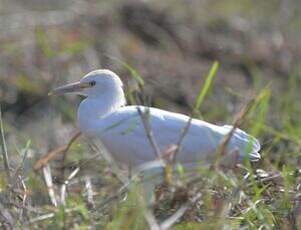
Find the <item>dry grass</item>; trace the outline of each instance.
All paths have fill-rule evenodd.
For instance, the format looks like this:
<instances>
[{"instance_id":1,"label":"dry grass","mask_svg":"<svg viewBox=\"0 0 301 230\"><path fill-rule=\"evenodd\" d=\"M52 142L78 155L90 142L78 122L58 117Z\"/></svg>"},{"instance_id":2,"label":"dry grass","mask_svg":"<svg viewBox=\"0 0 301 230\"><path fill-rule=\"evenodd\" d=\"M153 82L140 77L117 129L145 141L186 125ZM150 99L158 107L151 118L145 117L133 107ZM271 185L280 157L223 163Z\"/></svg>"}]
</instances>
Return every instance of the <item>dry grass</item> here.
<instances>
[{"instance_id":1,"label":"dry grass","mask_svg":"<svg viewBox=\"0 0 301 230\"><path fill-rule=\"evenodd\" d=\"M247 1L241 5L232 0L220 1L193 1L189 4L171 1L151 1L147 3L113 1L109 4L104 1L68 4L64 1L40 4L29 0L26 5L19 1L6 1L0 13L0 62L1 146L0 198L0 217L1 227L7 229L86 229L90 227L94 229L219 229L223 228L260 229L298 229L301 225L301 187L300 58L300 9L298 0L257 2ZM159 153L145 117L140 113L156 155L169 158L165 171L165 183L156 186L154 203L149 207L144 200L140 172L128 170L129 174L120 170L98 144L91 143L81 137L71 137L75 132L75 110L78 100L71 98L50 98L46 96L53 85L79 78L89 70L102 67L117 71L126 84L128 101L185 113L217 123L232 123L234 128L241 127L260 139L262 146L262 161L255 163L247 161L227 167L220 165L227 139L222 144L215 164L210 167L201 165L193 172L186 172L178 163L173 174L169 163L174 161L181 144L181 139L189 127L189 123L179 138L179 142L165 153ZM214 79L205 74L216 59L220 66ZM140 170L149 170L162 164L161 160L146 165Z\"/></svg>"}]
</instances>

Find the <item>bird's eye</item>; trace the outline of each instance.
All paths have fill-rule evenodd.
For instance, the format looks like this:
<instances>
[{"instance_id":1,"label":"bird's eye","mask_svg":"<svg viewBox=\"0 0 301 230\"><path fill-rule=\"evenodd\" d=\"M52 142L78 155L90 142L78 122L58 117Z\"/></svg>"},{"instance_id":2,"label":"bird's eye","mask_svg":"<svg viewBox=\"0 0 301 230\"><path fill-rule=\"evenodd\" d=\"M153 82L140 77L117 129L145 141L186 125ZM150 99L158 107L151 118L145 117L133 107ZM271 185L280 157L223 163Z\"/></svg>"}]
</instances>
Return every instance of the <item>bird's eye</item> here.
<instances>
[{"instance_id":1,"label":"bird's eye","mask_svg":"<svg viewBox=\"0 0 301 230\"><path fill-rule=\"evenodd\" d=\"M96 81L90 81L89 84L91 87L96 85Z\"/></svg>"}]
</instances>

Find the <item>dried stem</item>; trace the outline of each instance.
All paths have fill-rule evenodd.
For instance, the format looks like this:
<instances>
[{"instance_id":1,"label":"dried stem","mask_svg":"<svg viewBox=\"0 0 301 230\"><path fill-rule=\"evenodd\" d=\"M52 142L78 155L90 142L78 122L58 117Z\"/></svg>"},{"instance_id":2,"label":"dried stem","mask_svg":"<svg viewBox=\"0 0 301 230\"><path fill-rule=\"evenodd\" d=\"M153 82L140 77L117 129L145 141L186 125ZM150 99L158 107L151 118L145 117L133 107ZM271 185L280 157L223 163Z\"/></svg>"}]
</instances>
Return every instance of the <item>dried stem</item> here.
<instances>
[{"instance_id":1,"label":"dried stem","mask_svg":"<svg viewBox=\"0 0 301 230\"><path fill-rule=\"evenodd\" d=\"M220 158L226 154L226 149L236 129L239 127L246 116L247 115L254 104L257 98L253 97L240 111L236 117L234 121L233 126L229 133L226 135L224 137L222 141L218 150L217 149L216 159L214 163L214 168L217 169L219 168Z\"/></svg>"},{"instance_id":2,"label":"dried stem","mask_svg":"<svg viewBox=\"0 0 301 230\"><path fill-rule=\"evenodd\" d=\"M93 199L93 195L94 195L91 179L89 176L85 176L84 181L85 179L85 188L87 196L87 201L89 205L93 208L95 207L95 203Z\"/></svg>"},{"instance_id":3,"label":"dried stem","mask_svg":"<svg viewBox=\"0 0 301 230\"><path fill-rule=\"evenodd\" d=\"M81 134L80 132L77 132L70 140L68 143L68 144L61 146L56 149L49 152L40 159L38 160L34 166L34 170L38 170L48 163L51 160L57 156L57 155L62 154L66 154L72 145L75 141Z\"/></svg>"},{"instance_id":4,"label":"dried stem","mask_svg":"<svg viewBox=\"0 0 301 230\"><path fill-rule=\"evenodd\" d=\"M197 202L201 197L201 193L197 193L192 199L184 204L171 216L167 219L163 221L160 225L160 229L165 230L165 229L169 229L183 216L190 206Z\"/></svg>"},{"instance_id":5,"label":"dried stem","mask_svg":"<svg viewBox=\"0 0 301 230\"><path fill-rule=\"evenodd\" d=\"M161 230L161 229L158 223L157 222L157 221L153 214L150 210L145 210L144 213L144 217L147 223L150 230Z\"/></svg>"},{"instance_id":6,"label":"dried stem","mask_svg":"<svg viewBox=\"0 0 301 230\"><path fill-rule=\"evenodd\" d=\"M94 139L94 143L92 140L89 145L90 149L96 153L95 155L81 164L79 165L82 169L84 167L82 166L91 160L92 160L96 157L100 156L109 164L112 171L116 176L119 180L121 182L125 185L128 181L128 179L120 169L115 161L105 147L106 146L103 146L101 142L96 142L96 139ZM102 146L98 146L97 143L100 143L101 145Z\"/></svg>"},{"instance_id":7,"label":"dried stem","mask_svg":"<svg viewBox=\"0 0 301 230\"><path fill-rule=\"evenodd\" d=\"M2 115L1 106L0 107L0 124L1 140L2 152L4 165L5 171L7 175L8 179L9 183L11 179L10 171L8 155L6 143L5 138L4 132L2 119Z\"/></svg>"},{"instance_id":8,"label":"dried stem","mask_svg":"<svg viewBox=\"0 0 301 230\"><path fill-rule=\"evenodd\" d=\"M191 125L192 119L193 119L191 115L190 117L182 131L178 140L177 145L176 143L176 148L173 155L172 163L175 164L176 162L176 157L178 154L181 148L182 143Z\"/></svg>"},{"instance_id":9,"label":"dried stem","mask_svg":"<svg viewBox=\"0 0 301 230\"><path fill-rule=\"evenodd\" d=\"M73 171L72 171L70 175L68 177L64 182L61 188L61 203L64 205L66 205L66 192L67 186L71 180L75 177L80 170L80 168L78 167Z\"/></svg>"},{"instance_id":10,"label":"dried stem","mask_svg":"<svg viewBox=\"0 0 301 230\"><path fill-rule=\"evenodd\" d=\"M139 108L141 107L137 107L137 110L141 118L144 128L146 132L147 137L158 159L162 159L162 156L159 148L154 138L153 133L151 129L149 118L150 118L150 111L148 107L146 110L147 111L143 111Z\"/></svg>"},{"instance_id":11,"label":"dried stem","mask_svg":"<svg viewBox=\"0 0 301 230\"><path fill-rule=\"evenodd\" d=\"M45 181L48 191L49 196L52 204L55 206L57 206L57 203L54 189L52 177L51 172L50 166L47 163L43 168L43 172Z\"/></svg>"},{"instance_id":12,"label":"dried stem","mask_svg":"<svg viewBox=\"0 0 301 230\"><path fill-rule=\"evenodd\" d=\"M0 201L0 221L3 228L6 229L11 230L9 229L14 229L15 222L13 217L9 210L4 207L1 203Z\"/></svg>"}]
</instances>

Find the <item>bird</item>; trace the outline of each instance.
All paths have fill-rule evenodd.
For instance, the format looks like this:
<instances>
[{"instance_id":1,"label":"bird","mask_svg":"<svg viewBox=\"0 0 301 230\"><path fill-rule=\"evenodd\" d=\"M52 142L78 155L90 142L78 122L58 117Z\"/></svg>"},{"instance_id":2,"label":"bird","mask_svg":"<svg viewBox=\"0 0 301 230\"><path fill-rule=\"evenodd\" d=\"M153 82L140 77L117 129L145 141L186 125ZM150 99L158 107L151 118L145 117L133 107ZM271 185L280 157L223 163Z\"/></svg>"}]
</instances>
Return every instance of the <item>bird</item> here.
<instances>
[{"instance_id":1,"label":"bird","mask_svg":"<svg viewBox=\"0 0 301 230\"><path fill-rule=\"evenodd\" d=\"M176 161L188 167L202 161L213 159L223 139L234 128L230 125L225 125L221 126L198 119L190 119L190 116L185 115L156 108L139 105L127 105L123 83L117 74L107 69L99 69L88 73L81 80L58 87L53 90L50 94L59 95L68 93L83 94L84 98L79 105L77 112L77 123L81 133L88 137L98 138L111 155L116 162L129 167L137 167L142 164L156 160L158 156L154 153L154 149L151 142L148 137L146 129L141 114L147 112L149 125L154 140L159 151L163 153L176 143L189 121L190 125L182 140L181 145L176 157ZM251 160L258 161L261 157L259 151L261 147L259 141L254 137L239 128L236 128L230 139L226 149L226 154L232 154L237 153L240 160L245 156Z\"/></svg>"}]
</instances>

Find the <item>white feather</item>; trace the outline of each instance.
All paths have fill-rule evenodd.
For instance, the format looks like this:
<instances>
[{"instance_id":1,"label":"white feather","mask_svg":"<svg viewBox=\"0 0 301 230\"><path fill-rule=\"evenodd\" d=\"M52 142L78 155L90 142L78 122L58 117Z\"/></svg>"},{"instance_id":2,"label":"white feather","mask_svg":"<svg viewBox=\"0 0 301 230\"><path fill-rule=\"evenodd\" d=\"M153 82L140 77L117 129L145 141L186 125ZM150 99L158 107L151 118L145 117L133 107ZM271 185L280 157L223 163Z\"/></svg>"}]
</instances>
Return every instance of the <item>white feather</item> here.
<instances>
[{"instance_id":1,"label":"white feather","mask_svg":"<svg viewBox=\"0 0 301 230\"><path fill-rule=\"evenodd\" d=\"M95 81L95 86L84 90L84 94L88 97L79 105L78 116L78 124L83 134L95 137L99 137L107 149L118 162L132 166L137 166L148 161L155 160L156 156L148 138L140 116L138 112L137 106L124 106L125 102L125 97L122 87L122 83L117 75L108 70L97 70L86 75L80 82ZM182 142L181 149L176 159L185 165L204 160L212 159L223 137L229 133L232 127L227 125L223 126L219 126L195 119L193 119L190 127ZM163 153L166 150L172 145L177 143L183 129L187 124L189 117L185 115L166 111L155 108L148 108L139 106L142 111L149 109L149 122L156 142ZM240 129L236 129L227 148L227 153L230 154L237 149L241 158L247 149L248 142L252 142L247 153L251 159L259 159L260 144L256 139Z\"/></svg>"}]
</instances>

